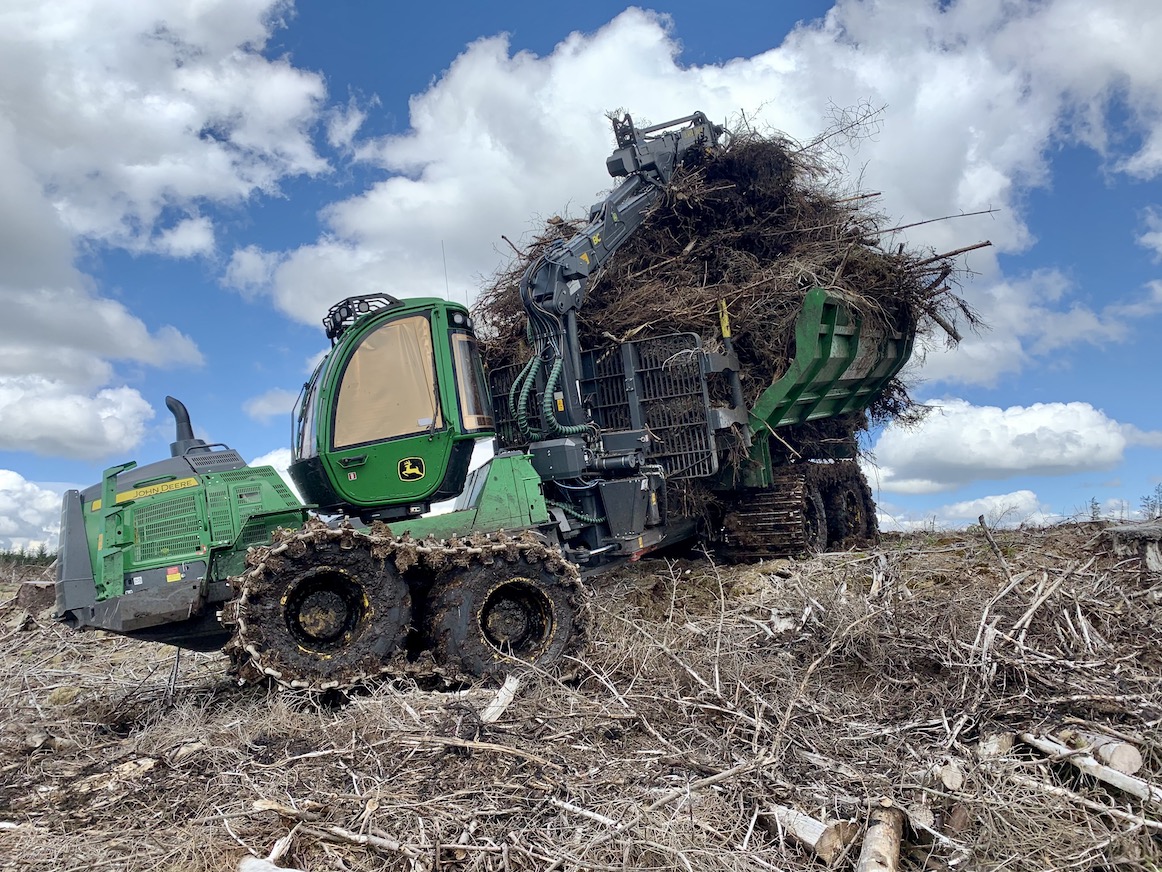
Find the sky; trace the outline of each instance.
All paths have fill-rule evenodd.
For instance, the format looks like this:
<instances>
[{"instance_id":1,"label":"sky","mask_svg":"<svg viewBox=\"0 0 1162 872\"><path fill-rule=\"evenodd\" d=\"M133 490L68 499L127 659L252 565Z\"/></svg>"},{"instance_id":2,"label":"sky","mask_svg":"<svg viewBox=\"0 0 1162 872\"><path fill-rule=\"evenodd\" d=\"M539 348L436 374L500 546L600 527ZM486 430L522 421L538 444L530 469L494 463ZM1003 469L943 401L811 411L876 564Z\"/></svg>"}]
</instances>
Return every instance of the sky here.
<instances>
[{"instance_id":1,"label":"sky","mask_svg":"<svg viewBox=\"0 0 1162 872\"><path fill-rule=\"evenodd\" d=\"M1091 514L1132 517L1162 480L1162 414L1157 377L1162 313L1162 9L1156 0L870 0L625 4L300 2L277 0L6 0L0 17L0 547L55 545L62 490L95 483L110 464L161 459L175 435L163 398L170 393L188 405L198 436L237 448L248 460L284 466L289 459L291 406L326 343L319 321L345 295L373 292L469 300L510 254L500 235L524 240L552 214L579 213L611 186L603 164L612 144L605 112L621 108L654 123L695 111L809 141L849 106L880 109L868 135L844 147L840 157L859 189L880 192L879 207L897 225L989 209L990 214L920 225L892 240L940 252L988 239L993 246L965 255L962 293L989 326L951 350L938 343L920 350L906 372L916 397L933 408L920 427L871 433L866 464L885 528L943 528L975 523L1047 523Z\"/></svg>"}]
</instances>

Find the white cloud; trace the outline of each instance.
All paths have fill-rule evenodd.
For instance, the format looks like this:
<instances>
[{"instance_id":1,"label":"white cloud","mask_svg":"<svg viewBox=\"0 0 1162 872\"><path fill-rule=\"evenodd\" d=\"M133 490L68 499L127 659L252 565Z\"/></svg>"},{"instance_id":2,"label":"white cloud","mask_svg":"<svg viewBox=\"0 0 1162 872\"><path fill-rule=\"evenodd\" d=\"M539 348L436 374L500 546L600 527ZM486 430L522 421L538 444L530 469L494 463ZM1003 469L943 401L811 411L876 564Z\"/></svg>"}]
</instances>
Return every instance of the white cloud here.
<instances>
[{"instance_id":1,"label":"white cloud","mask_svg":"<svg viewBox=\"0 0 1162 872\"><path fill-rule=\"evenodd\" d=\"M976 522L982 514L989 526L1029 524L1045 524L1060 518L1042 505L1034 491L1024 489L1013 492L953 503L939 509L939 515L955 522L968 523Z\"/></svg>"},{"instance_id":2,"label":"white cloud","mask_svg":"<svg viewBox=\"0 0 1162 872\"><path fill-rule=\"evenodd\" d=\"M0 14L0 104L16 132L20 160L51 193L52 206L73 234L130 246L152 238L154 230L164 230L168 209L189 212L199 199L237 203L255 191L274 191L284 175L323 172L328 167L311 146L310 127L317 118L325 92L321 76L260 55L281 4L270 0L208 0L196 4L175 0L140 4L103 0L12 0Z\"/></svg>"},{"instance_id":3,"label":"white cloud","mask_svg":"<svg viewBox=\"0 0 1162 872\"><path fill-rule=\"evenodd\" d=\"M1044 506L1034 492L1024 489L1013 492L987 496L940 506L920 517L888 511L881 505L877 516L881 530L905 532L930 529L938 530L961 529L977 524L981 515L989 527L1014 527L1022 525L1042 526L1059 522L1065 519Z\"/></svg>"},{"instance_id":4,"label":"white cloud","mask_svg":"<svg viewBox=\"0 0 1162 872\"><path fill-rule=\"evenodd\" d=\"M115 455L123 456L139 444L145 431L145 423L155 415L154 410L135 390L125 387L102 389L92 397L75 393L68 386L36 376L0 378L0 449L32 452L48 456L67 456L95 460Z\"/></svg>"},{"instance_id":5,"label":"white cloud","mask_svg":"<svg viewBox=\"0 0 1162 872\"><path fill-rule=\"evenodd\" d=\"M367 116L367 110L360 106L355 99L351 98L345 107L334 107L328 114L326 128L326 132L328 144L338 150L349 152L353 150L355 139ZM380 106L379 100L375 98L370 101L369 108Z\"/></svg>"},{"instance_id":6,"label":"white cloud","mask_svg":"<svg viewBox=\"0 0 1162 872\"><path fill-rule=\"evenodd\" d=\"M289 416L298 397L297 393L281 389L272 389L245 402L243 408L246 414L253 419L265 423L269 421L272 417Z\"/></svg>"},{"instance_id":7,"label":"white cloud","mask_svg":"<svg viewBox=\"0 0 1162 872\"><path fill-rule=\"evenodd\" d=\"M289 465L292 459L291 451L287 448L279 448L255 458L248 465L252 467L271 466L278 472L284 481L301 502L302 497L288 471Z\"/></svg>"},{"instance_id":8,"label":"white cloud","mask_svg":"<svg viewBox=\"0 0 1162 872\"><path fill-rule=\"evenodd\" d=\"M186 219L162 232L153 245L160 252L175 258L185 258L212 253L214 248L214 233L212 221L204 216Z\"/></svg>"},{"instance_id":9,"label":"white cloud","mask_svg":"<svg viewBox=\"0 0 1162 872\"><path fill-rule=\"evenodd\" d=\"M7 549L23 548L33 550L43 543L48 550L56 549L59 527L62 494L26 480L16 471L0 469L0 547Z\"/></svg>"},{"instance_id":10,"label":"white cloud","mask_svg":"<svg viewBox=\"0 0 1162 872\"><path fill-rule=\"evenodd\" d=\"M0 448L95 458L132 448L140 438L143 422L153 414L136 390L122 385L116 362L165 367L200 365L203 357L193 340L172 326L148 324L76 268L76 255L110 246L182 259L214 253L216 232L206 208L238 205L257 193L277 193L282 178L329 171L312 144L313 130L321 118L326 90L321 76L261 54L271 33L291 7L283 0L160 0L146 4L104 0L12 0L0 6L0 176L5 182L0 204L0 346Z\"/></svg>"},{"instance_id":11,"label":"white cloud","mask_svg":"<svg viewBox=\"0 0 1162 872\"><path fill-rule=\"evenodd\" d=\"M939 339L922 346L910 369L931 382L994 386L1002 375L1019 372L1038 360L1062 361L1060 350L1084 344L1100 347L1125 340L1134 329L1136 320L1162 313L1162 283L1148 284L1143 292L1094 308L1081 298L1074 282L1056 269L1038 270L1022 279L977 282L973 289L974 304L988 327L977 333L969 332L955 349L948 349ZM1106 297L1105 289L1093 289Z\"/></svg>"},{"instance_id":12,"label":"white cloud","mask_svg":"<svg viewBox=\"0 0 1162 872\"><path fill-rule=\"evenodd\" d=\"M994 326L955 358L934 351L924 377L986 384L1068 344L1117 341L1127 333L1126 312L1094 306L1073 293L1052 297L1045 275L1009 282L999 272L995 252L1023 251L1035 242L1023 219L1024 191L1049 182L1047 154L1059 142L1078 140L1103 150L1113 169L1151 174L1149 137L1162 128L1162 72L1143 45L1162 40L1162 18L1155 14L1154 0L1096 4L1062 0L1034 4L840 0L822 21L799 26L776 49L719 65L683 66L666 17L631 8L593 34L572 34L545 56L512 51L504 35L473 42L428 89L410 100L409 129L401 135L353 142L356 154L393 175L322 213L326 228L315 242L286 252L264 252L253 270L237 269L234 284L250 291L265 288L281 311L313 324L331 302L335 285L355 294L383 290L402 296L438 293L445 286L441 242L452 287L471 288L509 257L500 233L518 241L543 218L567 207L578 213L611 184L603 171L611 140L603 114L617 103L656 122L702 108L718 120L760 108L757 122L808 140L828 124L830 107L866 103L888 107L876 136L843 147L864 188L883 192L883 208L901 223L990 207L999 210L991 216L929 224L906 232L911 244L946 250L989 237L997 247L965 258L983 279L968 288L969 298ZM1139 154L1116 150L1139 140L1147 143Z\"/></svg>"},{"instance_id":13,"label":"white cloud","mask_svg":"<svg viewBox=\"0 0 1162 872\"><path fill-rule=\"evenodd\" d=\"M248 293L265 290L272 280L275 269L283 258L277 253L265 252L253 244L234 251L223 276L223 283L238 290Z\"/></svg>"},{"instance_id":14,"label":"white cloud","mask_svg":"<svg viewBox=\"0 0 1162 872\"><path fill-rule=\"evenodd\" d=\"M1162 213L1153 208L1146 211L1144 218L1146 229L1137 239L1138 243L1154 252L1156 257L1162 258Z\"/></svg>"},{"instance_id":15,"label":"white cloud","mask_svg":"<svg viewBox=\"0 0 1162 872\"><path fill-rule=\"evenodd\" d=\"M95 297L73 288L63 287L16 292L0 289L0 296L4 309L4 318L0 320L0 367L5 355L21 353L38 354L47 359L58 354L86 354L99 359L94 365L99 368L101 359L124 359L156 366L201 365L202 357L194 341L170 325L151 333L147 326L117 301ZM45 367L51 368L55 365L46 359Z\"/></svg>"},{"instance_id":16,"label":"white cloud","mask_svg":"<svg viewBox=\"0 0 1162 872\"><path fill-rule=\"evenodd\" d=\"M1110 469L1122 461L1126 446L1134 444L1158 446L1162 433L1146 433L1113 420L1087 403L1043 403L1005 408L975 405L956 398L934 402L936 408L913 430L891 425L882 433L873 448L874 463L868 473L884 491L918 494L948 491L973 481L1006 479L1020 475L1061 475L1081 471Z\"/></svg>"}]
</instances>

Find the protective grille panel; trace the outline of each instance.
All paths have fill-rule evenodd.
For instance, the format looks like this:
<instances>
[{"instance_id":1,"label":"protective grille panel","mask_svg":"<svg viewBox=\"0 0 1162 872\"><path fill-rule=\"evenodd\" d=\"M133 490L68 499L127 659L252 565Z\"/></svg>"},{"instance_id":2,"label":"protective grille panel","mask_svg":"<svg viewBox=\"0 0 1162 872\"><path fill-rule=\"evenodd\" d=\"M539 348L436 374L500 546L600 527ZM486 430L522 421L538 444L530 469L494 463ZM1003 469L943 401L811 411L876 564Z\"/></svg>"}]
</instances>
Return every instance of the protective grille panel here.
<instances>
[{"instance_id":1,"label":"protective grille panel","mask_svg":"<svg viewBox=\"0 0 1162 872\"><path fill-rule=\"evenodd\" d=\"M189 453L184 456L196 472L201 473L236 469L246 464L237 451L230 449L219 451Z\"/></svg>"},{"instance_id":2,"label":"protective grille panel","mask_svg":"<svg viewBox=\"0 0 1162 872\"><path fill-rule=\"evenodd\" d=\"M256 469L247 467L243 469L234 470L221 473L219 477L224 483L231 484L237 482L251 482L262 481L278 494L288 504L297 505L298 501L278 473L272 469Z\"/></svg>"},{"instance_id":3,"label":"protective grille panel","mask_svg":"<svg viewBox=\"0 0 1162 872\"><path fill-rule=\"evenodd\" d=\"M233 521L230 508L229 494L226 487L219 485L207 489L209 510L209 518L211 530L211 536L214 544L227 544L232 540Z\"/></svg>"},{"instance_id":4,"label":"protective grille panel","mask_svg":"<svg viewBox=\"0 0 1162 872\"><path fill-rule=\"evenodd\" d=\"M714 474L718 467L714 437L709 418L709 403L702 363L701 339L695 334L675 334L593 349L582 354L583 371L582 394L598 425L607 432L647 427L654 440L648 459L662 466L669 478L697 478ZM523 366L513 366L490 371L489 380L493 400L498 442L503 449L524 447L530 442L519 431L513 410L508 405L508 390ZM535 430L540 428L540 393L534 393L528 421ZM640 424L635 423L631 405L635 397L640 411ZM627 381L625 367L626 357L631 362L632 382Z\"/></svg>"},{"instance_id":5,"label":"protective grille panel","mask_svg":"<svg viewBox=\"0 0 1162 872\"><path fill-rule=\"evenodd\" d=\"M594 376L583 383L583 393L593 400L595 417L605 429L630 429L633 425L629 397L631 393L639 398L642 423L654 440L647 459L661 465L670 479L696 478L712 475L718 468L713 432L709 419L709 404L702 364L701 340L696 334L674 334L624 344L628 353L623 353L623 346L613 346L588 352L586 357ZM628 355L634 372L633 391L629 391L624 360Z\"/></svg>"},{"instance_id":6,"label":"protective grille panel","mask_svg":"<svg viewBox=\"0 0 1162 872\"><path fill-rule=\"evenodd\" d=\"M499 446L503 449L511 449L528 445L529 440L521 435L517 423L514 409L510 408L508 397L509 390L513 382L523 369L523 364L489 370L488 377L493 406L494 422ZM540 410L541 393L535 390L528 406L530 412L527 422L535 432L540 430Z\"/></svg>"},{"instance_id":7,"label":"protective grille panel","mask_svg":"<svg viewBox=\"0 0 1162 872\"><path fill-rule=\"evenodd\" d=\"M136 556L139 563L162 559L174 559L195 554L202 543L202 527L198 509L197 496L186 494L134 508L134 536Z\"/></svg>"}]
</instances>

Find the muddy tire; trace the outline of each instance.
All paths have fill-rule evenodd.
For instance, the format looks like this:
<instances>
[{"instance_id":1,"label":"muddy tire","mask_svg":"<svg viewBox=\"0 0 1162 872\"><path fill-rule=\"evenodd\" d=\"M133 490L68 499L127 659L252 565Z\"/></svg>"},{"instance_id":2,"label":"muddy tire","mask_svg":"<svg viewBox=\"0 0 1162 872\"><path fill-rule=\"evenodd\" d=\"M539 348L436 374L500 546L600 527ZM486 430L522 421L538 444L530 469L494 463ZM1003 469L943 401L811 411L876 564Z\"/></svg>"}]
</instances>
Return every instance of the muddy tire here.
<instances>
[{"instance_id":1,"label":"muddy tire","mask_svg":"<svg viewBox=\"0 0 1162 872\"><path fill-rule=\"evenodd\" d=\"M861 473L857 471L854 475L834 484L827 490L824 502L827 515L828 540L835 547L841 547L859 542L874 541L877 535L874 501L869 488Z\"/></svg>"},{"instance_id":2,"label":"muddy tire","mask_svg":"<svg viewBox=\"0 0 1162 872\"><path fill-rule=\"evenodd\" d=\"M253 668L287 686L320 690L346 686L385 671L391 658L402 649L411 615L410 591L389 560L373 556L369 545L359 539L312 538L308 536L289 542L288 547L237 579L242 588L236 606L237 648L249 658Z\"/></svg>"},{"instance_id":3,"label":"muddy tire","mask_svg":"<svg viewBox=\"0 0 1162 872\"><path fill-rule=\"evenodd\" d=\"M827 550L828 540L828 516L821 490L815 483L808 481L805 485L803 495L803 514L802 521L806 548L809 553L819 553Z\"/></svg>"},{"instance_id":4,"label":"muddy tire","mask_svg":"<svg viewBox=\"0 0 1162 872\"><path fill-rule=\"evenodd\" d=\"M485 676L512 669L515 660L541 667L553 665L568 651L580 645L582 616L578 582L560 577L540 563L523 555L513 562L498 560L490 565L479 564L451 570L435 581L429 597L428 637L434 644L434 658L447 671L473 676Z\"/></svg>"}]
</instances>

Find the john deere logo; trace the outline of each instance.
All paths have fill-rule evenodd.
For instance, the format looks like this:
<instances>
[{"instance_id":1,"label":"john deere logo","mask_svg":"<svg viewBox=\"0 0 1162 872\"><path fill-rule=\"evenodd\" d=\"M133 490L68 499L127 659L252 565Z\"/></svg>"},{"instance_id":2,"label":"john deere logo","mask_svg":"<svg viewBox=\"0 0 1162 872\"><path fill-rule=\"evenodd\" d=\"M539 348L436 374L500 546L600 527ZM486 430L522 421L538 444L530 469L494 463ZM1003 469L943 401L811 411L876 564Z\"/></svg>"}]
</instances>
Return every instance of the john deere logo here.
<instances>
[{"instance_id":1,"label":"john deere logo","mask_svg":"<svg viewBox=\"0 0 1162 872\"><path fill-rule=\"evenodd\" d=\"M417 457L412 457L401 460L398 465L398 473L400 480L406 482L417 481L425 477L425 468L423 460Z\"/></svg>"}]
</instances>

